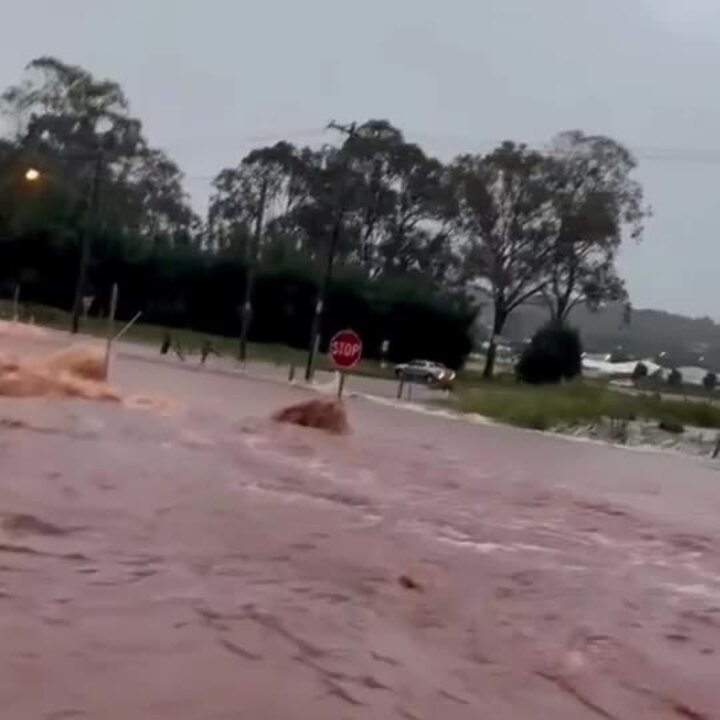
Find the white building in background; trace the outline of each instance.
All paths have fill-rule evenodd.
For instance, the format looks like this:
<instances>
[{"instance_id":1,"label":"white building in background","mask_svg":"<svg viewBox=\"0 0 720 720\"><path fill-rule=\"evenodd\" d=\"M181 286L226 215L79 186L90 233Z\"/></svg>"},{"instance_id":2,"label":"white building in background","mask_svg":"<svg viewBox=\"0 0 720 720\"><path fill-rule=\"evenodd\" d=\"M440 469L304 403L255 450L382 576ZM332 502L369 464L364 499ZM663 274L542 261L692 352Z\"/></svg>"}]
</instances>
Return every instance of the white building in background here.
<instances>
[{"instance_id":1,"label":"white building in background","mask_svg":"<svg viewBox=\"0 0 720 720\"><path fill-rule=\"evenodd\" d=\"M623 378L631 378L637 365L641 362L647 367L649 377L658 374L662 376L669 371L663 368L652 360L633 360L628 362L616 363L609 362L610 355L599 355L585 354L582 359L583 375L587 377L608 378L606 377Z\"/></svg>"},{"instance_id":2,"label":"white building in background","mask_svg":"<svg viewBox=\"0 0 720 720\"><path fill-rule=\"evenodd\" d=\"M583 375L587 377L625 379L631 378L636 367L640 362L648 368L648 376L655 376L666 380L671 370L663 367L649 359L632 361L620 363L609 363L609 356L592 355L586 354L583 358ZM681 375L683 384L693 386L702 387L709 370L696 366L677 367Z\"/></svg>"},{"instance_id":3,"label":"white building in background","mask_svg":"<svg viewBox=\"0 0 720 720\"><path fill-rule=\"evenodd\" d=\"M705 378L709 370L703 368L692 366L687 367L680 367L676 369L681 373L683 384L695 386L702 386Z\"/></svg>"}]
</instances>

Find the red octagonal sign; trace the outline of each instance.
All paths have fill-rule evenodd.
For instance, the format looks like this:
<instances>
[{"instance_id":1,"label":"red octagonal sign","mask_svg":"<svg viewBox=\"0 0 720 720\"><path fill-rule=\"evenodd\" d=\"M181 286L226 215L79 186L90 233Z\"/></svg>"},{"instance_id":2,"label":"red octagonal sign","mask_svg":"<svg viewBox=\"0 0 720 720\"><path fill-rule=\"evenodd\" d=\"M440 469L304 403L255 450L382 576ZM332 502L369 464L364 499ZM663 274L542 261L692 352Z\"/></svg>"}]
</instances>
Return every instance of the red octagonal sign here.
<instances>
[{"instance_id":1,"label":"red octagonal sign","mask_svg":"<svg viewBox=\"0 0 720 720\"><path fill-rule=\"evenodd\" d=\"M329 346L329 354L332 361L337 368L343 370L347 370L356 366L360 361L362 354L362 342L357 333L352 330L344 330L337 333L331 340Z\"/></svg>"}]
</instances>

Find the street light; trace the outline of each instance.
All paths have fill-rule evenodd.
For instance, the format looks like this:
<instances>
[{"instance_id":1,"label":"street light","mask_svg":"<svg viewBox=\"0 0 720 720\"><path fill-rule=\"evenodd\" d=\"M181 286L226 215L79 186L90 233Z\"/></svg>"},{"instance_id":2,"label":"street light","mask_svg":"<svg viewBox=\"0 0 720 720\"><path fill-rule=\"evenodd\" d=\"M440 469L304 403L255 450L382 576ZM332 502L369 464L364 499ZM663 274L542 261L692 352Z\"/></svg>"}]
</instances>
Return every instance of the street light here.
<instances>
[{"instance_id":1,"label":"street light","mask_svg":"<svg viewBox=\"0 0 720 720\"><path fill-rule=\"evenodd\" d=\"M100 185L102 178L104 157L103 152L103 145L99 144L95 150L88 153L88 160L92 161L93 167L88 204L80 231L80 255L73 302L71 320L71 332L75 335L79 330L83 304L82 303L91 251L91 237L90 226L93 221L97 221L100 190ZM46 179L51 182L56 182L56 178L33 167L25 169L24 180L30 184L36 184ZM75 190L75 194L82 195Z\"/></svg>"},{"instance_id":2,"label":"street light","mask_svg":"<svg viewBox=\"0 0 720 720\"><path fill-rule=\"evenodd\" d=\"M100 145L95 152L94 165L89 201L82 229L80 248L80 257L72 310L71 325L71 333L76 335L79 331L83 304L83 297L91 251L91 223L98 220L101 184L104 167L103 147Z\"/></svg>"}]
</instances>

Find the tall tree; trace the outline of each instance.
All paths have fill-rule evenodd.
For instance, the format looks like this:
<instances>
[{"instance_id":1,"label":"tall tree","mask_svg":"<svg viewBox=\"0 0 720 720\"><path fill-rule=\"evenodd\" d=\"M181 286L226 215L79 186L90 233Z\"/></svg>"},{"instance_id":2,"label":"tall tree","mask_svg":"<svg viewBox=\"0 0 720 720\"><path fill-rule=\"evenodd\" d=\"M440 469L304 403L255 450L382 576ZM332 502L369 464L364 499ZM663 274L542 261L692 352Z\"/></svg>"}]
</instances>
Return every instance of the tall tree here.
<instances>
[{"instance_id":1,"label":"tall tree","mask_svg":"<svg viewBox=\"0 0 720 720\"><path fill-rule=\"evenodd\" d=\"M465 240L465 270L468 281L486 288L493 300L493 319L484 375L491 378L494 368L497 340L513 310L543 291L547 281L545 276L551 249L550 240L557 228L552 209L552 195L547 183L546 164L543 155L524 146L506 142L487 156L461 156L454 162L450 173L458 210L455 227Z\"/></svg>"},{"instance_id":2,"label":"tall tree","mask_svg":"<svg viewBox=\"0 0 720 720\"><path fill-rule=\"evenodd\" d=\"M261 248L264 226L288 213L300 192L298 181L298 159L294 146L281 142L273 146L254 150L235 168L229 168L220 172L213 184L215 191L210 204L209 217L214 236L221 244L228 235L233 243L242 242L245 272L244 295L242 306L242 324L238 355L240 360L245 361L247 343L253 310L252 305L255 270Z\"/></svg>"},{"instance_id":3,"label":"tall tree","mask_svg":"<svg viewBox=\"0 0 720 720\"><path fill-rule=\"evenodd\" d=\"M327 145L316 151L305 149L302 154L302 162L299 169L305 193L289 215L300 234L300 243L309 259L316 260L327 259L329 253L343 262L357 264L360 230L360 226L355 220L364 186L362 176L353 166L349 142L337 146ZM348 131L354 132L354 126L349 126Z\"/></svg>"},{"instance_id":4,"label":"tall tree","mask_svg":"<svg viewBox=\"0 0 720 720\"><path fill-rule=\"evenodd\" d=\"M216 250L228 249L233 245L242 245L243 250L263 204L264 223L268 226L268 234L278 229L276 224L293 212L298 203L308 196L304 181L304 155L289 143L280 142L275 145L261 148L251 152L235 167L223 169L214 180L209 210L209 224L212 229L213 241Z\"/></svg>"},{"instance_id":5,"label":"tall tree","mask_svg":"<svg viewBox=\"0 0 720 720\"><path fill-rule=\"evenodd\" d=\"M402 132L384 120L369 120L358 127L357 132L345 141L345 149L350 155L350 165L359 178L361 184L351 222L357 226L358 260L371 276L430 271L443 274L452 257L447 251L449 235L441 220L447 217L448 194L444 190L444 168L440 162L427 156L419 146L406 140ZM434 253L436 261L443 252L441 262L432 262L429 254Z\"/></svg>"},{"instance_id":6,"label":"tall tree","mask_svg":"<svg viewBox=\"0 0 720 720\"><path fill-rule=\"evenodd\" d=\"M102 173L102 216L105 224L122 231L146 233L162 231L168 234L187 233L197 221L182 187L183 176L175 164L161 151L150 148L143 134L141 122L130 114L128 101L120 85L113 81L97 79L86 70L51 57L41 57L30 63L20 84L11 87L2 94L1 107L4 115L15 127L14 141L32 164L38 164L52 183L63 185L85 202L91 183L98 170ZM101 165L96 161L100 154L103 160Z\"/></svg>"},{"instance_id":7,"label":"tall tree","mask_svg":"<svg viewBox=\"0 0 720 720\"><path fill-rule=\"evenodd\" d=\"M345 139L344 149L348 156L348 164L357 175L359 185L353 217L350 221L356 226L358 239L357 260L371 274L375 265L377 248L381 242L384 230L384 224L393 207L394 201L392 184L397 175L397 152L405 143L402 133L388 122L383 120L370 120L357 127L356 133Z\"/></svg>"},{"instance_id":8,"label":"tall tree","mask_svg":"<svg viewBox=\"0 0 720 720\"><path fill-rule=\"evenodd\" d=\"M392 184L394 202L384 224L385 234L380 243L379 251L381 272L386 274L428 270L428 252L442 253L445 261L449 261L447 242L450 236L446 221L450 196L446 191L444 167L439 161L427 157L417 145L405 144L396 155L397 176Z\"/></svg>"},{"instance_id":9,"label":"tall tree","mask_svg":"<svg viewBox=\"0 0 720 720\"><path fill-rule=\"evenodd\" d=\"M642 188L633 175L636 165L635 159L627 149L612 139L602 136L587 136L578 131L562 133L554 139L548 161L548 182L552 192L552 201L557 220L557 233L554 237L543 294L554 319L564 321L575 306L580 303L597 310L604 302L628 302L626 288L616 269L616 260L624 237L641 240L644 221L649 211L644 205Z\"/></svg>"},{"instance_id":10,"label":"tall tree","mask_svg":"<svg viewBox=\"0 0 720 720\"><path fill-rule=\"evenodd\" d=\"M435 159L428 158L419 146L406 141L402 133L386 121L370 120L346 134L340 144L298 149L284 143L259 152L275 152L275 159L263 158L265 166L272 164L278 174L277 193L270 193L262 244L277 253L284 249L301 254L313 263L324 258L338 223L338 209L341 215L342 232L338 236L335 253L339 261L363 269L370 279L386 275L420 274L441 283L456 274L458 260L452 240L452 195L448 190L445 167ZM216 177L210 205L209 220L213 246L221 250L234 243L242 245L251 236L253 196L258 197L258 174L245 159L238 167L225 169Z\"/></svg>"}]
</instances>

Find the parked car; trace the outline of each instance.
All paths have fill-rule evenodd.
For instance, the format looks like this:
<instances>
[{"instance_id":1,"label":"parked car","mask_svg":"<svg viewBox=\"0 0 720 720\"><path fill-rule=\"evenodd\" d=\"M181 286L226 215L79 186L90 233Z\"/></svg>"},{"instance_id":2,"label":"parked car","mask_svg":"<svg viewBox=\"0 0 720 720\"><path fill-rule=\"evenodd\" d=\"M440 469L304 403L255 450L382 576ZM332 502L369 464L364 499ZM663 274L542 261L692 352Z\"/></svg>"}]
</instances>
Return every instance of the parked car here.
<instances>
[{"instance_id":1,"label":"parked car","mask_svg":"<svg viewBox=\"0 0 720 720\"><path fill-rule=\"evenodd\" d=\"M450 387L455 379L456 373L439 363L425 360L414 360L408 363L400 364L395 367L395 373L397 377L410 382L422 382L432 385L443 387Z\"/></svg>"}]
</instances>

